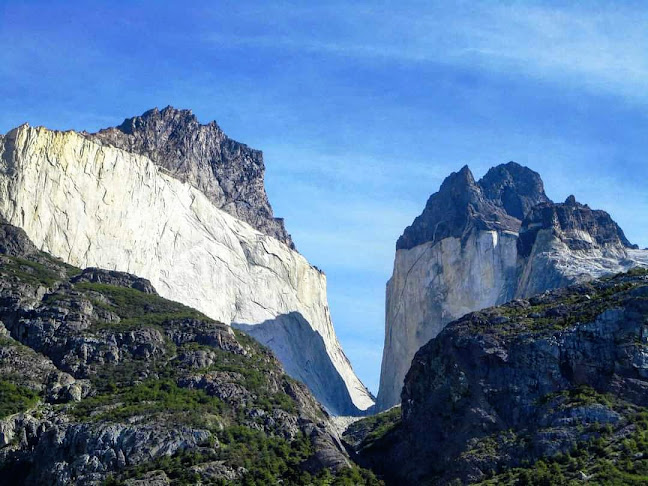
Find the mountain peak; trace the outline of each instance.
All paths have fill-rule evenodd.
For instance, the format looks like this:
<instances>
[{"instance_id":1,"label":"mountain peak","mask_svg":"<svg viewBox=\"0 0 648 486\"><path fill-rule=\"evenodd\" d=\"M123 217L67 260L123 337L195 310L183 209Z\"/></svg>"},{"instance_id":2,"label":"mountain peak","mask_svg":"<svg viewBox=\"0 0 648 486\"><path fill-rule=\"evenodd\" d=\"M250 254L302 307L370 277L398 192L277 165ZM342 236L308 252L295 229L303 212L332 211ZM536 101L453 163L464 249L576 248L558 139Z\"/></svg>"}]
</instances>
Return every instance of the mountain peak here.
<instances>
[{"instance_id":1,"label":"mountain peak","mask_svg":"<svg viewBox=\"0 0 648 486\"><path fill-rule=\"evenodd\" d=\"M190 109L177 109L169 105L161 110L156 107L146 111L141 115L125 119L116 129L121 131L126 134L131 135L144 132L151 133L155 133L158 137L167 138L175 131L185 130L194 132L199 130L203 127L215 127L218 131L211 136L223 137L224 135L216 123L213 122L207 125L201 125L196 117Z\"/></svg>"},{"instance_id":2,"label":"mountain peak","mask_svg":"<svg viewBox=\"0 0 648 486\"><path fill-rule=\"evenodd\" d=\"M571 196L568 196L564 203L566 205L571 206L575 206L579 205L576 200L574 195L569 195Z\"/></svg>"},{"instance_id":3,"label":"mountain peak","mask_svg":"<svg viewBox=\"0 0 648 486\"><path fill-rule=\"evenodd\" d=\"M535 206L540 203L551 202L545 193L542 179L538 173L514 161L491 168L478 183L484 192L485 196L503 208L511 216L519 220L524 219L525 215Z\"/></svg>"},{"instance_id":4,"label":"mountain peak","mask_svg":"<svg viewBox=\"0 0 648 486\"><path fill-rule=\"evenodd\" d=\"M172 176L195 187L220 209L249 224L259 231L274 237L294 249L294 245L281 218L275 218L264 187L265 168L262 152L235 141L226 136L216 122L201 124L191 110L168 106L160 110L156 107L145 112L140 116L125 119L121 125L101 130L90 137L118 148L146 156Z\"/></svg>"},{"instance_id":5,"label":"mountain peak","mask_svg":"<svg viewBox=\"0 0 648 486\"><path fill-rule=\"evenodd\" d=\"M459 197L461 193L467 193L475 190L475 182L473 174L467 165L464 165L459 171L453 172L445 178L440 187L439 193L453 193L455 197Z\"/></svg>"},{"instance_id":6,"label":"mountain peak","mask_svg":"<svg viewBox=\"0 0 648 486\"><path fill-rule=\"evenodd\" d=\"M415 219L412 225L407 228L397 242L397 249L408 249L426 242L439 241L444 238L453 237L461 238L471 226L477 226L484 229L496 229L517 231L520 222L509 215L485 196L479 184L475 182L474 177L468 166L464 165L458 172L451 173L443 182L438 192L430 196L422 214Z\"/></svg>"}]
</instances>

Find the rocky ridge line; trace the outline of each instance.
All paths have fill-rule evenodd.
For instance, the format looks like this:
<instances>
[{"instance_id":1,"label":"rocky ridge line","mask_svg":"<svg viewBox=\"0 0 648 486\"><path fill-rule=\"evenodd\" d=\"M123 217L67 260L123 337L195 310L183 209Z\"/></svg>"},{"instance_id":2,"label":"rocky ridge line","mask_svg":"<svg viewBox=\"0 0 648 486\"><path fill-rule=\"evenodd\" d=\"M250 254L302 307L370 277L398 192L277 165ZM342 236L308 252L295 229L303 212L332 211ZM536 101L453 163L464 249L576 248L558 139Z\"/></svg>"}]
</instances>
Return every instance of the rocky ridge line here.
<instances>
[{"instance_id":1,"label":"rocky ridge line","mask_svg":"<svg viewBox=\"0 0 648 486\"><path fill-rule=\"evenodd\" d=\"M264 187L265 166L262 152L230 139L214 121L204 125L199 123L197 117L189 110L181 110L168 106L161 110L154 108L139 116L126 119L120 126L103 129L93 134L85 134L90 138L130 152L146 156L172 176L195 187L206 195L216 206L264 233L276 238L294 249L294 245L290 236L287 232L282 218L275 218Z\"/></svg>"}]
</instances>

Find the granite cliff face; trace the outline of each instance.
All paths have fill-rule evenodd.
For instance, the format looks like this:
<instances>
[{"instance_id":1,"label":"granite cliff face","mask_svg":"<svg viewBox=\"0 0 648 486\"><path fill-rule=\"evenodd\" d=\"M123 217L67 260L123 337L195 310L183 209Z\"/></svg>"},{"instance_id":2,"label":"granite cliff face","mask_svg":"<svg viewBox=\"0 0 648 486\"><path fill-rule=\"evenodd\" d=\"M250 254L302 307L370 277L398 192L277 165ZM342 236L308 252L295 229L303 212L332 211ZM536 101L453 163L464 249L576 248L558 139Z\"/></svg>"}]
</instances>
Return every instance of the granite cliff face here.
<instances>
[{"instance_id":1,"label":"granite cliff face","mask_svg":"<svg viewBox=\"0 0 648 486\"><path fill-rule=\"evenodd\" d=\"M272 353L241 332L181 304L161 298L148 280L125 273L92 268L81 270L38 250L23 231L0 220L0 483L7 484L44 485L253 484L324 484L319 478L333 475L360 484L378 484L372 476L353 467L329 418L304 385L288 378Z\"/></svg>"},{"instance_id":2,"label":"granite cliff face","mask_svg":"<svg viewBox=\"0 0 648 486\"><path fill-rule=\"evenodd\" d=\"M629 272L545 293L467 315L449 325L417 352L405 380L402 396L402 413L391 411L354 424L353 436L347 432L361 463L386 476L389 484L502 484L563 485L587 481L591 484L644 484L648 477L648 356L648 270L635 268Z\"/></svg>"},{"instance_id":3,"label":"granite cliff face","mask_svg":"<svg viewBox=\"0 0 648 486\"><path fill-rule=\"evenodd\" d=\"M262 153L227 137L214 120L206 125L201 125L190 110L179 110L169 106L162 110L152 109L139 116L127 119L117 127L104 129L88 136L92 139L134 153L146 156L172 176L197 188L216 206L238 219L246 222L259 231L274 237L294 249L293 243L284 226L283 219L275 218L266 194L264 184L264 166Z\"/></svg>"},{"instance_id":4,"label":"granite cliff face","mask_svg":"<svg viewBox=\"0 0 648 486\"><path fill-rule=\"evenodd\" d=\"M221 322L243 326L276 351L288 373L306 384L322 404L335 414L353 414L372 406L372 397L354 373L335 336L328 309L325 276L285 243L256 229L219 208L193 184L208 184L202 163L213 160L208 157L197 162L197 167L172 163L187 178L195 177L191 184L169 174L147 156L117 148L110 144L97 142L96 137L69 132L59 132L23 125L7 134L0 142L0 212L10 223L22 228L38 248L81 268L90 266L135 273L149 280L162 296L190 306ZM186 113L167 110L165 117L173 115L192 125L196 120ZM199 129L199 142L205 140L205 130L221 133L214 124ZM244 196L244 171L234 186ZM239 146L240 153L257 154L251 164L258 162L260 155ZM285 332L290 322L300 327L298 332ZM144 117L152 124L159 117L153 114ZM220 141L229 147L234 143L221 136ZM313 370L312 362L323 363L319 369ZM252 193L261 194L253 183ZM261 325L258 331L250 325Z\"/></svg>"},{"instance_id":5,"label":"granite cliff face","mask_svg":"<svg viewBox=\"0 0 648 486\"><path fill-rule=\"evenodd\" d=\"M517 297L526 297L551 289L625 270L648 261L648 252L639 251L628 242L621 230L605 211L594 211L570 198L563 204L554 204L547 198L540 176L531 170L512 162L491 169L479 182L475 181L468 167L450 175L443 183L439 191L430 197L422 214L407 228L397 242L393 274L387 285L385 338L380 385L376 408L384 410L399 403L404 377L417 350L435 336L451 321L469 312L505 302Z\"/></svg>"}]
</instances>

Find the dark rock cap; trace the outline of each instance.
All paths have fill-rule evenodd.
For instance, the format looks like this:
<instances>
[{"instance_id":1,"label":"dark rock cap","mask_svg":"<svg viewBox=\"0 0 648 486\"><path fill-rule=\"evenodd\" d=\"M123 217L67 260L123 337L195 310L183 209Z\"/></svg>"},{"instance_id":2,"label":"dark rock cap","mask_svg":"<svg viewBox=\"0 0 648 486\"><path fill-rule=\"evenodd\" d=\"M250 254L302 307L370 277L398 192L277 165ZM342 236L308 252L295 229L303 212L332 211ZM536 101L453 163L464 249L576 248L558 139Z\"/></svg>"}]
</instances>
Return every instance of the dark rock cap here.
<instances>
[{"instance_id":1,"label":"dark rock cap","mask_svg":"<svg viewBox=\"0 0 648 486\"><path fill-rule=\"evenodd\" d=\"M490 199L503 208L509 215L522 220L531 208L541 203L550 202L544 191L544 186L540 175L536 172L515 162L510 162L490 169L479 182L486 197Z\"/></svg>"},{"instance_id":2,"label":"dark rock cap","mask_svg":"<svg viewBox=\"0 0 648 486\"><path fill-rule=\"evenodd\" d=\"M517 216L537 203L550 201L545 194L540 176L535 172L514 162L491 168L481 181L476 182L468 166L464 166L459 172L453 173L446 178L438 191L429 198L424 210L404 232L397 242L397 249L409 249L424 243L450 237L463 237L472 227L491 230L503 230L517 232L520 226L520 220Z\"/></svg>"},{"instance_id":3,"label":"dark rock cap","mask_svg":"<svg viewBox=\"0 0 648 486\"><path fill-rule=\"evenodd\" d=\"M181 110L168 106L160 111L156 108L146 111L143 115L127 119L117 127L104 129L94 134L86 134L90 138L132 152L147 156L157 165L163 168L172 176L197 188L219 208L248 223L258 230L276 238L294 248L292 239L285 229L283 219L275 218L264 188L264 177L265 169L262 152L230 139L214 121L203 126L190 110Z\"/></svg>"},{"instance_id":4,"label":"dark rock cap","mask_svg":"<svg viewBox=\"0 0 648 486\"><path fill-rule=\"evenodd\" d=\"M618 247L637 249L637 245L630 244L623 231L607 212L600 210L593 210L587 205L577 202L574 196L570 195L563 204L545 203L539 204L530 211L522 223L518 243L518 253L523 257L529 256L535 242L538 232L543 229L551 229L554 235L568 245L571 250L586 250L594 248ZM579 238L578 235L582 230L591 236L592 241Z\"/></svg>"},{"instance_id":5,"label":"dark rock cap","mask_svg":"<svg viewBox=\"0 0 648 486\"><path fill-rule=\"evenodd\" d=\"M571 250L590 249L594 246L639 248L629 242L621 229L605 211L591 209L588 205L577 202L575 196L571 195L561 204L554 204L545 194L542 179L537 172L513 162L492 167L477 183L467 166L447 177L438 191L429 198L424 210L404 232L397 242L397 249L409 249L427 242L434 242L449 237L464 237L472 227L480 229L519 231L518 252L524 257L530 254L538 232L542 229L552 229L556 236L566 242ZM579 230L589 233L593 242L578 237Z\"/></svg>"}]
</instances>

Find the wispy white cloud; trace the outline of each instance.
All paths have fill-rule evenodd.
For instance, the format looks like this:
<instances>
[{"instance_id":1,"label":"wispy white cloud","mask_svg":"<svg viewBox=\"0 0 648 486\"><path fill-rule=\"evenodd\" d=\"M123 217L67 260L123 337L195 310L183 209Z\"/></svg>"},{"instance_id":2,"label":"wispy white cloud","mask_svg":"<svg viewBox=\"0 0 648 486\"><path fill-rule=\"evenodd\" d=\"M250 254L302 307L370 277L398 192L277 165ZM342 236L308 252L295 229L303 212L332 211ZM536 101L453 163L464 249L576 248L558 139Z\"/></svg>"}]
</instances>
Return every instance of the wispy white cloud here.
<instances>
[{"instance_id":1,"label":"wispy white cloud","mask_svg":"<svg viewBox=\"0 0 648 486\"><path fill-rule=\"evenodd\" d=\"M275 29L265 29L262 34L248 33L233 36L229 33L207 33L202 39L220 47L239 45L362 58L382 59L400 62L428 62L466 66L472 69L493 70L515 76L528 76L547 82L567 83L597 91L645 101L648 97L648 28L648 9L623 3L598 6L587 4L561 7L519 2L504 5L493 2L450 3L446 2L412 3L406 2L391 6L388 13L384 9L352 4L295 9L280 21ZM333 40L327 31L324 35L297 27L311 23L317 18L328 19L340 29Z\"/></svg>"}]
</instances>

